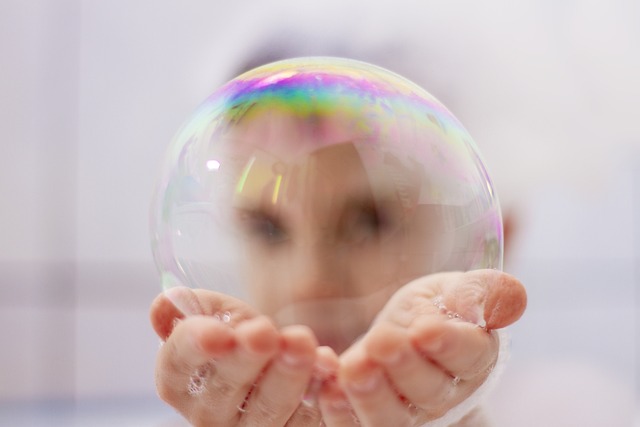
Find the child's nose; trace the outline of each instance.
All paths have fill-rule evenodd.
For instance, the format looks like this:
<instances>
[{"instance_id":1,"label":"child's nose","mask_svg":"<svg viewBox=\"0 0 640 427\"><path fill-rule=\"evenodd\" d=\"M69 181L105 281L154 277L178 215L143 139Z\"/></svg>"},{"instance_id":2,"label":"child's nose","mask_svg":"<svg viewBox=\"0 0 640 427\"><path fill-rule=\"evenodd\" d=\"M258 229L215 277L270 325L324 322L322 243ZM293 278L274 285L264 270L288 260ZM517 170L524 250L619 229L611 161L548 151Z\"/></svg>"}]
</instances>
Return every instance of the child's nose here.
<instances>
[{"instance_id":1,"label":"child's nose","mask_svg":"<svg viewBox=\"0 0 640 427\"><path fill-rule=\"evenodd\" d=\"M334 244L326 242L316 242L297 249L291 261L291 267L294 272L290 277L293 282L290 289L293 289L293 296L296 301L308 301L316 299L339 298L347 295L349 286L348 267L348 254L341 250Z\"/></svg>"}]
</instances>

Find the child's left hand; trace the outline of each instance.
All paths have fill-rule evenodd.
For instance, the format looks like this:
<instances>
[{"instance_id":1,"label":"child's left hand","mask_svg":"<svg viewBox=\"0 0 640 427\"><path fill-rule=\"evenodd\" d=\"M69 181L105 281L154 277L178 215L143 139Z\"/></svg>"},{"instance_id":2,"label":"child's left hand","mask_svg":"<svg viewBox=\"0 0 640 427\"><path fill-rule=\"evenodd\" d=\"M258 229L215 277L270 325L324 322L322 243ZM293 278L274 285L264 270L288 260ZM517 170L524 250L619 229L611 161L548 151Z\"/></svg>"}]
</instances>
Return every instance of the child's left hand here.
<instances>
[{"instance_id":1,"label":"child's left hand","mask_svg":"<svg viewBox=\"0 0 640 427\"><path fill-rule=\"evenodd\" d=\"M325 384L319 396L319 404L325 424L329 426L356 426L419 425L442 416L473 393L487 378L497 360L499 341L493 330L505 327L519 319L526 307L526 293L521 283L512 276L493 270L482 270L465 273L444 273L420 278L403 287L392 297L363 338L341 355L337 380Z\"/></svg>"}]
</instances>

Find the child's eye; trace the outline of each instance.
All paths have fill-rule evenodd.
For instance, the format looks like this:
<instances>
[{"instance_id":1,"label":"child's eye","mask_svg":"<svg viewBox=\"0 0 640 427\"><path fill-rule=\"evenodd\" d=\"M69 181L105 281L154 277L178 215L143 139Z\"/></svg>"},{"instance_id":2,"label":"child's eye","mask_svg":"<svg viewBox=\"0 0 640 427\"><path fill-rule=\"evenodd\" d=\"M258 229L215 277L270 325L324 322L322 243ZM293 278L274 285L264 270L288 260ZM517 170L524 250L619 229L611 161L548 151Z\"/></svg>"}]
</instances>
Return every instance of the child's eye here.
<instances>
[{"instance_id":1,"label":"child's eye","mask_svg":"<svg viewBox=\"0 0 640 427\"><path fill-rule=\"evenodd\" d=\"M268 244L277 244L283 242L288 239L288 234L284 228L277 220L263 213L255 212L241 214L240 220L243 229L248 235L248 237L257 239Z\"/></svg>"},{"instance_id":2,"label":"child's eye","mask_svg":"<svg viewBox=\"0 0 640 427\"><path fill-rule=\"evenodd\" d=\"M384 222L379 214L376 210L367 210L359 212L359 213L356 219L356 223L355 225L365 230L377 233L381 231L384 226Z\"/></svg>"},{"instance_id":3,"label":"child's eye","mask_svg":"<svg viewBox=\"0 0 640 427\"><path fill-rule=\"evenodd\" d=\"M388 229L388 222L382 213L374 207L370 208L366 207L361 207L347 215L346 221L343 224L343 232L347 240L356 243L361 243L367 241L368 239L380 237Z\"/></svg>"},{"instance_id":4,"label":"child's eye","mask_svg":"<svg viewBox=\"0 0 640 427\"><path fill-rule=\"evenodd\" d=\"M287 234L283 228L280 225L268 218L262 218L254 221L253 227L254 232L257 236L262 238L266 241L270 243L280 243L288 238Z\"/></svg>"}]
</instances>

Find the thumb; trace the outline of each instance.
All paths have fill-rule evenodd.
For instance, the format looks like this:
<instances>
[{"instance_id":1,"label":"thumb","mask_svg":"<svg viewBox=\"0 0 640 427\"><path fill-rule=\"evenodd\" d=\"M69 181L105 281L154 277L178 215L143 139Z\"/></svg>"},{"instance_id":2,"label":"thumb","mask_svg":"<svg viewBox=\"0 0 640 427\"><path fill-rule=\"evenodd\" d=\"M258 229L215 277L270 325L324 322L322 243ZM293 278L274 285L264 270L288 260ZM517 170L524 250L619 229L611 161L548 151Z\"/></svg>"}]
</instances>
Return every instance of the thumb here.
<instances>
[{"instance_id":1,"label":"thumb","mask_svg":"<svg viewBox=\"0 0 640 427\"><path fill-rule=\"evenodd\" d=\"M484 316L486 323L487 329L496 329L503 328L517 321L523 314L526 308L527 302L527 296L526 291L521 282L511 275L501 272L489 270L486 275L487 291L484 309Z\"/></svg>"},{"instance_id":2,"label":"thumb","mask_svg":"<svg viewBox=\"0 0 640 427\"><path fill-rule=\"evenodd\" d=\"M525 288L520 281L513 276L500 271L487 269L471 271L461 274L449 290L445 292L444 303L447 309L459 314L464 318L471 319L483 316L485 327L490 330L503 328L517 321L524 313L527 303L527 296Z\"/></svg>"}]
</instances>

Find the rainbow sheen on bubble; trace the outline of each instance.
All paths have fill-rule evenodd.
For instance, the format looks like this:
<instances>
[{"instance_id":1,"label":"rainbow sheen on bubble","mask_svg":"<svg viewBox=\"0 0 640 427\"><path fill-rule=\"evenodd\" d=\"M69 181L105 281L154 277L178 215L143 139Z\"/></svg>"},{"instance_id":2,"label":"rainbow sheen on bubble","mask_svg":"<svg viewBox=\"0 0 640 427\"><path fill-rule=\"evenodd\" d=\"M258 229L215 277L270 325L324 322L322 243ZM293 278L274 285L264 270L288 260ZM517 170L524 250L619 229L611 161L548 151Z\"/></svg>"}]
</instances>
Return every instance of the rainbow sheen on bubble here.
<instances>
[{"instance_id":1,"label":"rainbow sheen on bubble","mask_svg":"<svg viewBox=\"0 0 640 427\"><path fill-rule=\"evenodd\" d=\"M152 248L165 288L180 285L217 290L242 297L282 323L310 323L308 311L334 313L336 317L357 311L364 300L387 297L411 279L441 271L502 267L502 224L497 196L476 145L462 125L438 100L410 81L387 70L363 62L334 58L300 58L265 65L233 79L208 97L178 133L169 149L151 209ZM366 324L364 320L343 334L352 338Z\"/></svg>"}]
</instances>

